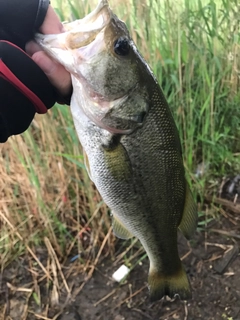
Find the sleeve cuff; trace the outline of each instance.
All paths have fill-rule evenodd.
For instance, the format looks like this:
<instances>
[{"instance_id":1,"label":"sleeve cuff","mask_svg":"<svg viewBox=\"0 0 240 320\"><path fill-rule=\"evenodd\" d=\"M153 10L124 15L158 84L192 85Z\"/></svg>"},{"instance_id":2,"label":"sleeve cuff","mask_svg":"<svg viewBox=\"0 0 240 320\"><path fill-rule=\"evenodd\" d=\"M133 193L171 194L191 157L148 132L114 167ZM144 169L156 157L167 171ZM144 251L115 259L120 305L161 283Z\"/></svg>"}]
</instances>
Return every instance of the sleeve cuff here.
<instances>
[{"instance_id":1,"label":"sleeve cuff","mask_svg":"<svg viewBox=\"0 0 240 320\"><path fill-rule=\"evenodd\" d=\"M41 25L42 25L46 15L50 2L49 0L40 0L39 3L38 9L35 22L35 27L34 25L35 30L38 30Z\"/></svg>"}]
</instances>

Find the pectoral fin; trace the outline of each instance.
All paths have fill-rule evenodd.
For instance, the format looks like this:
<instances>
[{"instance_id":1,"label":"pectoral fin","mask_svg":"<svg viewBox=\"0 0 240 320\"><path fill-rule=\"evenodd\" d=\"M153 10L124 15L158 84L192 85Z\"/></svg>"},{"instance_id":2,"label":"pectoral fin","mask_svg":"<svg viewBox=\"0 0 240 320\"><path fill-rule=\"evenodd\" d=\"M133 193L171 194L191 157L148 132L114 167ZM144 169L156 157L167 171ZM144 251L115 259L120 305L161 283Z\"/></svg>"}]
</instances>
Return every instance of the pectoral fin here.
<instances>
[{"instance_id":1,"label":"pectoral fin","mask_svg":"<svg viewBox=\"0 0 240 320\"><path fill-rule=\"evenodd\" d=\"M109 172L114 179L118 181L129 181L130 178L131 180L132 174L132 169L130 160L126 150L123 145L119 142L117 145L111 146L111 148L106 148L108 147L103 146L104 152L104 156L105 164L108 169Z\"/></svg>"},{"instance_id":2,"label":"pectoral fin","mask_svg":"<svg viewBox=\"0 0 240 320\"><path fill-rule=\"evenodd\" d=\"M186 194L185 201L184 210L181 222L179 226L180 230L187 239L190 239L193 235L197 227L198 213L197 209L197 205L195 203L191 192L188 184L186 181Z\"/></svg>"},{"instance_id":3,"label":"pectoral fin","mask_svg":"<svg viewBox=\"0 0 240 320\"><path fill-rule=\"evenodd\" d=\"M115 236L121 239L125 239L125 240L133 237L133 236L129 230L127 230L127 229L119 219L113 214L112 220L113 232Z\"/></svg>"}]
</instances>

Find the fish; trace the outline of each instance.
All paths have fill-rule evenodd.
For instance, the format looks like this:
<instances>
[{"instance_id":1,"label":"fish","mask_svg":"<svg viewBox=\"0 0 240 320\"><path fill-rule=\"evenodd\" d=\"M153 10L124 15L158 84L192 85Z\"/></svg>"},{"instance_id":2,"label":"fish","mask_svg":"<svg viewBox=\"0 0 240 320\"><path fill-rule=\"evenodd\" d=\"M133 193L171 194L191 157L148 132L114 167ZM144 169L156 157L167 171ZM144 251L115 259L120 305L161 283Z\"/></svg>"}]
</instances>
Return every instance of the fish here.
<instances>
[{"instance_id":1,"label":"fish","mask_svg":"<svg viewBox=\"0 0 240 320\"><path fill-rule=\"evenodd\" d=\"M189 240L197 228L197 207L185 176L182 149L178 131L168 104L156 77L147 63L141 55L130 35L126 25L111 9L107 0L102 0L92 12L83 18L64 24L65 32L57 35L46 35L36 34L36 40L44 51L66 68L71 74L73 90L70 107L76 129L83 151L87 172L111 211L113 232L118 237L122 239L138 238L147 253L150 262L148 279L150 301L156 301L167 295L171 298L178 297L183 300L189 300L192 295L191 285L178 253L178 229Z\"/></svg>"}]
</instances>

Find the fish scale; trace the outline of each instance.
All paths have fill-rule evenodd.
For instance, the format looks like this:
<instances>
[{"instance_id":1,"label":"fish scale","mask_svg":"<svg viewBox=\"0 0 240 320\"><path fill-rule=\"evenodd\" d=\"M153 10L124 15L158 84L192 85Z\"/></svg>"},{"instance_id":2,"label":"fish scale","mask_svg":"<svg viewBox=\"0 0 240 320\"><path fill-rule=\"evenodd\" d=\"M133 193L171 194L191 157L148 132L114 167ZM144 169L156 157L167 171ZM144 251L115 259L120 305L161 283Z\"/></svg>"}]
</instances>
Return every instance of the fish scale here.
<instances>
[{"instance_id":1,"label":"fish scale","mask_svg":"<svg viewBox=\"0 0 240 320\"><path fill-rule=\"evenodd\" d=\"M148 281L151 301L159 300L165 295L172 297L178 295L182 299L189 299L191 295L190 284L178 254L177 239L178 228L188 240L195 231L197 224L197 209L185 177L180 140L179 135L168 105L155 77L133 42L125 25L111 10L106 0L102 0L97 7L89 16L66 25L66 33L59 35L37 35L36 39L43 49L54 59L62 64L71 73L73 88L71 103L71 111L78 136L84 151L85 164L90 177L95 184L103 199L112 211L113 233L120 238L127 239L133 236L138 238L146 251L150 261Z\"/></svg>"}]
</instances>

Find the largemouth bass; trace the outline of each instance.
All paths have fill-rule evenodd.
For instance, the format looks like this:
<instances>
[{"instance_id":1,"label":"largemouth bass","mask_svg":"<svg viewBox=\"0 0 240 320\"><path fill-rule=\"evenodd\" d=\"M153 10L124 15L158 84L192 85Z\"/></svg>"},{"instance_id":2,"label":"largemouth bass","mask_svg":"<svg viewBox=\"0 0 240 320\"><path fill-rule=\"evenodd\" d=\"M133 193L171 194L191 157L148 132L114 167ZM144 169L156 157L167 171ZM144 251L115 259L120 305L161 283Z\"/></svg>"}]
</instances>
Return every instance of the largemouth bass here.
<instances>
[{"instance_id":1,"label":"largemouth bass","mask_svg":"<svg viewBox=\"0 0 240 320\"><path fill-rule=\"evenodd\" d=\"M153 302L167 295L173 298L176 294L185 300L191 297L190 284L178 254L177 239L178 228L188 240L195 231L197 223L197 209L185 177L180 140L177 129L166 100L153 73L138 51L124 23L111 11L107 0L102 0L94 11L84 18L64 25L67 32L56 35L36 35L36 40L47 53L64 66L71 73L73 88L71 103L71 109L76 130L84 151L85 164L90 177L95 184L103 199L112 211L113 227L114 234L119 238L127 239L133 236L137 237L145 249L150 261L149 280L150 297Z\"/></svg>"}]
</instances>

